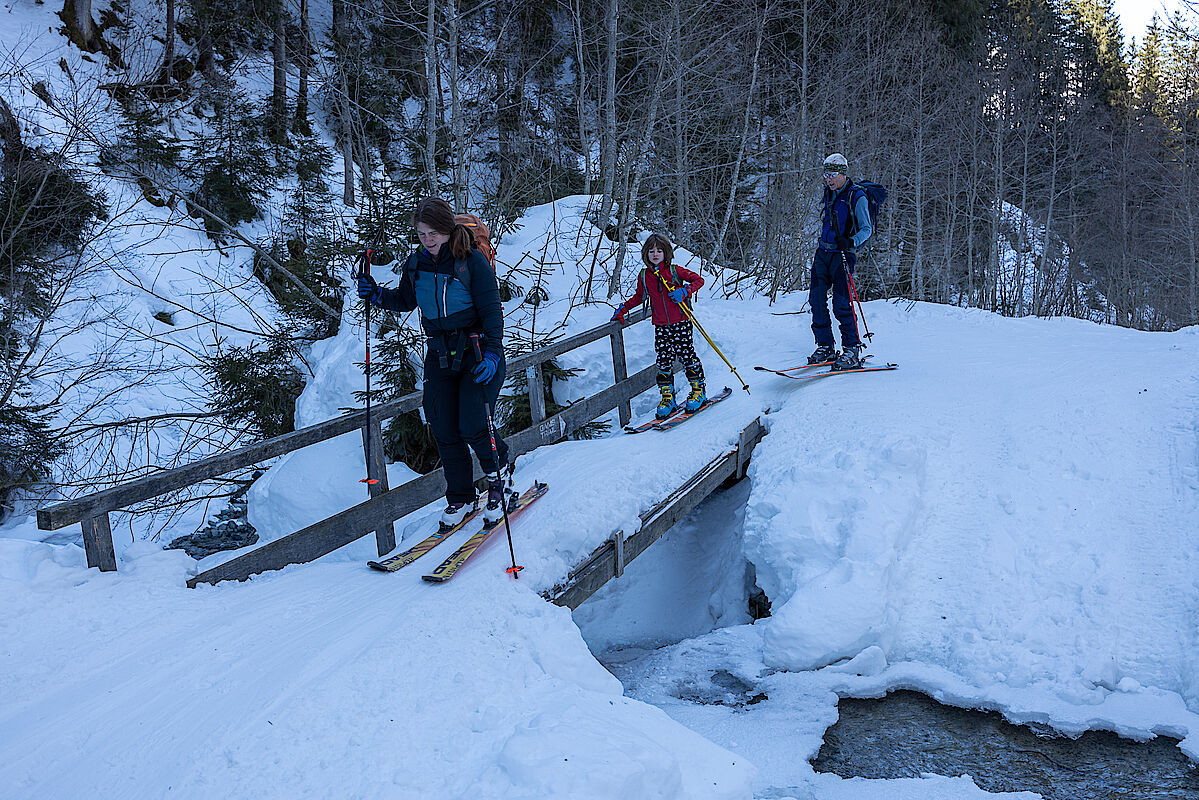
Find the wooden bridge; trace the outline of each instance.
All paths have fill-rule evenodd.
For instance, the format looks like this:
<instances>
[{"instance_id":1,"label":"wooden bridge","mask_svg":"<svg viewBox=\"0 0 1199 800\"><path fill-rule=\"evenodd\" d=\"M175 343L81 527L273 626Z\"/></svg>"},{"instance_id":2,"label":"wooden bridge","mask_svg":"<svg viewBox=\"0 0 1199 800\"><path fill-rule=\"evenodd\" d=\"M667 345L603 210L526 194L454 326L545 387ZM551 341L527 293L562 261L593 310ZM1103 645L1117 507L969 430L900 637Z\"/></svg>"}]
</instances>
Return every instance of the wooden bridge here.
<instances>
[{"instance_id":1,"label":"wooden bridge","mask_svg":"<svg viewBox=\"0 0 1199 800\"><path fill-rule=\"evenodd\" d=\"M80 523L88 565L109 572L117 569L109 515L133 505L239 470L360 429L367 461L370 499L198 574L188 581L188 587L227 580L244 580L257 573L309 562L374 532L380 557L396 548L392 522L442 497L445 486L441 468L391 489L388 485L382 445L382 421L420 407L423 395L419 391L373 408L368 419L365 409L245 447L157 473L89 495L38 509L38 528L53 530ZM622 326L610 322L508 361L509 375L523 369L527 372L532 426L506 437L512 458L567 437L590 422L617 408L622 426L631 420L630 400L655 385L655 364L628 376ZM725 481L742 477L753 448L765 433L756 419L741 432L737 444L713 460L653 508L641 515L641 529L627 536L618 530L546 595L554 602L574 609L634 559ZM606 337L611 341L613 385L547 418L542 388L545 362ZM641 323L648 316L643 309L629 315L629 324Z\"/></svg>"}]
</instances>

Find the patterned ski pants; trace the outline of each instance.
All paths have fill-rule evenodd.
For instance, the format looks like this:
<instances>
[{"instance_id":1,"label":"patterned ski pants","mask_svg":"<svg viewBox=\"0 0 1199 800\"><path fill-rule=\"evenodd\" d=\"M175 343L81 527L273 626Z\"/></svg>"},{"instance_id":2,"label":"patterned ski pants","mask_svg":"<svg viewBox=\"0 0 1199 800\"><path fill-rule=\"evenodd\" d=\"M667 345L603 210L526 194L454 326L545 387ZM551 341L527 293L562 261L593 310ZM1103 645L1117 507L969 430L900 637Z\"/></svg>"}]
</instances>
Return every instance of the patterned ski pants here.
<instances>
[{"instance_id":1,"label":"patterned ski pants","mask_svg":"<svg viewBox=\"0 0 1199 800\"><path fill-rule=\"evenodd\" d=\"M704 380L702 365L694 347L693 338L693 326L689 319L672 324L655 326L655 349L657 366L659 370L657 380L659 385L673 385L673 362L676 358L684 367L688 379Z\"/></svg>"}]
</instances>

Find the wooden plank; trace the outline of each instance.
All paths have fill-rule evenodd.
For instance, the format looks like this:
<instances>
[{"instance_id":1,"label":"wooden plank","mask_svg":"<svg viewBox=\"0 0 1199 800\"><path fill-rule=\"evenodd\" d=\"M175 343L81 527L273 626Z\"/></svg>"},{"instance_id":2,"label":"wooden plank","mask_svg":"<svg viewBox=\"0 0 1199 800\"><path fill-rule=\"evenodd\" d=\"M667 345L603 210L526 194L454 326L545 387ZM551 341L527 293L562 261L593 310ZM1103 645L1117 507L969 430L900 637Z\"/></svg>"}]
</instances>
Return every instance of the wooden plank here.
<instances>
[{"instance_id":1,"label":"wooden plank","mask_svg":"<svg viewBox=\"0 0 1199 800\"><path fill-rule=\"evenodd\" d=\"M86 558L89 567L97 567L102 571L117 571L117 566L111 532L109 517L107 513L102 513L81 520Z\"/></svg>"},{"instance_id":2,"label":"wooden plank","mask_svg":"<svg viewBox=\"0 0 1199 800\"><path fill-rule=\"evenodd\" d=\"M537 425L546 418L546 407L544 391L544 379L543 362L540 362L526 369L527 382L530 401L531 416L533 424Z\"/></svg>"},{"instance_id":3,"label":"wooden plank","mask_svg":"<svg viewBox=\"0 0 1199 800\"><path fill-rule=\"evenodd\" d=\"M86 517L120 509L237 469L248 467L322 441L360 429L365 425L366 415L365 410L355 412L252 445L161 472L87 496L60 503L38 510L38 528L45 530L55 530L80 521ZM380 420L419 408L422 393L416 392L394 401L372 408L372 417Z\"/></svg>"},{"instance_id":4,"label":"wooden plank","mask_svg":"<svg viewBox=\"0 0 1199 800\"><path fill-rule=\"evenodd\" d=\"M611 351L613 360L614 376L614 381L617 385L627 378L627 366L622 329L619 327L610 334ZM631 404L626 401L619 404L619 422L622 427L628 425L631 419Z\"/></svg>"},{"instance_id":5,"label":"wooden plank","mask_svg":"<svg viewBox=\"0 0 1199 800\"><path fill-rule=\"evenodd\" d=\"M620 402L629 400L652 386L657 370L656 366L651 366L633 376L622 384L605 389L595 395L573 404L558 414L545 420L538 425L516 433L506 439L515 456L532 450L540 446L558 441L576 431L584 425L616 407Z\"/></svg>"},{"instance_id":6,"label":"wooden plank","mask_svg":"<svg viewBox=\"0 0 1199 800\"><path fill-rule=\"evenodd\" d=\"M367 486L370 499L378 497L389 490L380 420L377 416L373 416L369 425L362 429L367 476L368 481ZM395 548L394 526L389 523L375 530L378 554L383 556Z\"/></svg>"},{"instance_id":7,"label":"wooden plank","mask_svg":"<svg viewBox=\"0 0 1199 800\"><path fill-rule=\"evenodd\" d=\"M611 322L556 342L532 352L517 357L507 362L507 367L510 373L520 369L525 369L535 364L544 362L570 351L602 339L621 327L618 322ZM649 317L648 310L641 308L627 314L625 327L639 322Z\"/></svg>"},{"instance_id":8,"label":"wooden plank","mask_svg":"<svg viewBox=\"0 0 1199 800\"><path fill-rule=\"evenodd\" d=\"M623 573L625 566L648 548L729 478L737 475L748 459L749 453L766 433L760 419L756 419L739 434L737 448L714 459L684 484L651 509L641 515L642 526L636 534L628 537L619 532L620 542L614 537L601 545L581 564L572 571L565 581L546 594L553 603L574 610L609 580Z\"/></svg>"},{"instance_id":9,"label":"wooden plank","mask_svg":"<svg viewBox=\"0 0 1199 800\"><path fill-rule=\"evenodd\" d=\"M215 583L225 580L244 580L257 573L284 568L292 564L309 562L329 553L432 502L444 494L445 486L442 470L438 469L374 498L203 572L188 580L187 585L192 588L201 583Z\"/></svg>"},{"instance_id":10,"label":"wooden plank","mask_svg":"<svg viewBox=\"0 0 1199 800\"><path fill-rule=\"evenodd\" d=\"M644 520L640 531L624 538L622 560L625 565L632 561L724 482L736 468L736 451L729 451L711 462L684 487L672 493L669 503L656 514ZM617 550L610 539L597 550L581 569L575 571L562 588L551 594L550 598L553 603L574 610L615 575Z\"/></svg>"}]
</instances>

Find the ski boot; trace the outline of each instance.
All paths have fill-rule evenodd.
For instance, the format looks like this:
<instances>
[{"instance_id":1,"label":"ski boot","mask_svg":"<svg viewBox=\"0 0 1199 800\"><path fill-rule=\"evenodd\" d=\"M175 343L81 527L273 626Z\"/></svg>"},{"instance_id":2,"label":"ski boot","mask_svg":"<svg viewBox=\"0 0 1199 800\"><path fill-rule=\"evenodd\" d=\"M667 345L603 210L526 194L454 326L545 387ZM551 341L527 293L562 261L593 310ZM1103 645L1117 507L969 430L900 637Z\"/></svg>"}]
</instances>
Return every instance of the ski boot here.
<instances>
[{"instance_id":1,"label":"ski boot","mask_svg":"<svg viewBox=\"0 0 1199 800\"><path fill-rule=\"evenodd\" d=\"M484 520L489 525L497 523L503 519L506 509L512 506L515 494L513 488L512 467L503 467L499 472L486 474L488 485L487 501L483 511Z\"/></svg>"},{"instance_id":2,"label":"ski boot","mask_svg":"<svg viewBox=\"0 0 1199 800\"><path fill-rule=\"evenodd\" d=\"M813 353L808 357L807 361L808 365L812 365L834 361L839 356L835 346L829 345L819 345Z\"/></svg>"},{"instance_id":3,"label":"ski boot","mask_svg":"<svg viewBox=\"0 0 1199 800\"><path fill-rule=\"evenodd\" d=\"M471 513L476 510L477 505L477 501L474 503L449 503L443 512L440 518L440 524L442 531L447 530L461 523Z\"/></svg>"},{"instance_id":4,"label":"ski boot","mask_svg":"<svg viewBox=\"0 0 1199 800\"><path fill-rule=\"evenodd\" d=\"M705 388L705 381L701 378L690 378L691 391L686 400L684 408L687 413L695 413L707 400Z\"/></svg>"},{"instance_id":5,"label":"ski boot","mask_svg":"<svg viewBox=\"0 0 1199 800\"><path fill-rule=\"evenodd\" d=\"M864 348L861 344L845 346L841 354L831 368L834 371L842 371L862 368L862 363L861 352Z\"/></svg>"},{"instance_id":6,"label":"ski boot","mask_svg":"<svg viewBox=\"0 0 1199 800\"><path fill-rule=\"evenodd\" d=\"M674 390L673 386L659 386L661 394L661 400L657 407L655 414L658 419L665 419L677 411L678 407L674 397Z\"/></svg>"}]
</instances>

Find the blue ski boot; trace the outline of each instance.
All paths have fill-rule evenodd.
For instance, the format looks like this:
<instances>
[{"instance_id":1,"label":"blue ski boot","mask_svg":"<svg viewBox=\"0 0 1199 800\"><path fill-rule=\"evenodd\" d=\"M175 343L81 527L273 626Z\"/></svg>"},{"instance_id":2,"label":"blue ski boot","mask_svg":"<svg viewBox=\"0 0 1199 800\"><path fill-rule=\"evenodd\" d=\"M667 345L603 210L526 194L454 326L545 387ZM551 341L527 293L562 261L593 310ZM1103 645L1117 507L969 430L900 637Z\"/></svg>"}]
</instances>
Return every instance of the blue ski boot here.
<instances>
[{"instance_id":1,"label":"blue ski boot","mask_svg":"<svg viewBox=\"0 0 1199 800\"><path fill-rule=\"evenodd\" d=\"M664 419L670 416L677 411L678 407L674 397L674 390L673 386L659 386L661 394L661 399L656 410L656 417L659 419Z\"/></svg>"},{"instance_id":2,"label":"blue ski boot","mask_svg":"<svg viewBox=\"0 0 1199 800\"><path fill-rule=\"evenodd\" d=\"M693 413L699 409L707 400L705 388L705 382L701 379L690 378L691 391L685 402L685 411L689 413Z\"/></svg>"}]
</instances>

